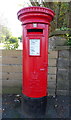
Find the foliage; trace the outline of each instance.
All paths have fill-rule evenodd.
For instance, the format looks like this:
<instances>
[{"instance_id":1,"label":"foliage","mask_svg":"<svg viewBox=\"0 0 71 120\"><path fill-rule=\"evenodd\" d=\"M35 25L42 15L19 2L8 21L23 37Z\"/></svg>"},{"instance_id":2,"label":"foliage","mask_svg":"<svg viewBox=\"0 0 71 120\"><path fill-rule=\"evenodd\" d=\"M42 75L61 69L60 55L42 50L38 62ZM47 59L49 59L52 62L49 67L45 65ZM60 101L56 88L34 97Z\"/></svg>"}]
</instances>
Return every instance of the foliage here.
<instances>
[{"instance_id":1,"label":"foliage","mask_svg":"<svg viewBox=\"0 0 71 120\"><path fill-rule=\"evenodd\" d=\"M0 24L0 42L4 42L8 40L6 39L9 39L11 37L11 33L8 28L3 25Z\"/></svg>"},{"instance_id":2,"label":"foliage","mask_svg":"<svg viewBox=\"0 0 71 120\"><path fill-rule=\"evenodd\" d=\"M14 37L10 37L12 38L8 38L10 39L8 40L10 43L11 44L18 42L18 38Z\"/></svg>"},{"instance_id":3,"label":"foliage","mask_svg":"<svg viewBox=\"0 0 71 120\"><path fill-rule=\"evenodd\" d=\"M54 19L51 24L51 32L52 32L56 29L67 27L71 28L70 27L71 23L71 2L48 2L44 0L42 0L42 6L45 7L52 9L55 13L55 15ZM31 2L31 0L30 1L33 6L40 6L40 3L39 2L35 2L35 0L32 1L34 2Z\"/></svg>"},{"instance_id":4,"label":"foliage","mask_svg":"<svg viewBox=\"0 0 71 120\"><path fill-rule=\"evenodd\" d=\"M22 36L21 36L19 37L17 38L21 40L22 40Z\"/></svg>"},{"instance_id":5,"label":"foliage","mask_svg":"<svg viewBox=\"0 0 71 120\"><path fill-rule=\"evenodd\" d=\"M52 7L50 3L49 6L49 8L53 10L55 12L55 16L54 19L51 24L51 30L53 31L58 28L61 28L68 27L68 11L69 7L68 9L68 3L66 2L53 2L53 6Z\"/></svg>"},{"instance_id":6,"label":"foliage","mask_svg":"<svg viewBox=\"0 0 71 120\"><path fill-rule=\"evenodd\" d=\"M58 28L55 30L66 31L71 31L71 28L65 27L60 27L62 28Z\"/></svg>"},{"instance_id":7,"label":"foliage","mask_svg":"<svg viewBox=\"0 0 71 120\"><path fill-rule=\"evenodd\" d=\"M8 28L3 25L0 24L0 42L4 43L5 45L4 44L5 49L9 49L9 50L13 49L17 49L19 45L18 44L18 38L14 37L12 37L12 35Z\"/></svg>"},{"instance_id":8,"label":"foliage","mask_svg":"<svg viewBox=\"0 0 71 120\"><path fill-rule=\"evenodd\" d=\"M19 45L18 44L18 38L14 37L9 38L5 43L5 46L4 47L9 50L16 49L17 49Z\"/></svg>"},{"instance_id":9,"label":"foliage","mask_svg":"<svg viewBox=\"0 0 71 120\"><path fill-rule=\"evenodd\" d=\"M71 35L67 33L66 35L67 39L66 44L69 46L71 46Z\"/></svg>"}]
</instances>

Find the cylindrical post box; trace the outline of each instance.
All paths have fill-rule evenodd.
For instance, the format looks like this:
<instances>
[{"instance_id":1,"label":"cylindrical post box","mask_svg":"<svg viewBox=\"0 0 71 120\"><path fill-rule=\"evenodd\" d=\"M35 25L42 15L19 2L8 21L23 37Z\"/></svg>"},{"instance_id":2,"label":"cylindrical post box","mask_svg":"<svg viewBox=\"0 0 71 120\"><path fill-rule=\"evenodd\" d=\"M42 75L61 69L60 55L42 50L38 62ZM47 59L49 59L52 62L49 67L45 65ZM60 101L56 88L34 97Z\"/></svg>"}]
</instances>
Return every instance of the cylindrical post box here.
<instances>
[{"instance_id":1,"label":"cylindrical post box","mask_svg":"<svg viewBox=\"0 0 71 120\"><path fill-rule=\"evenodd\" d=\"M39 7L33 6L35 7L29 7L21 9L17 14L18 15L18 19L22 22L22 27L23 29L22 34L23 50L23 61L22 59L23 67L23 73L22 89L22 93L26 96L33 98L40 98L46 96L47 96L48 92L47 88L48 84L47 86L48 67L48 34L50 22L53 20L54 15L55 15L53 11L47 8L43 7Z\"/></svg>"}]
</instances>

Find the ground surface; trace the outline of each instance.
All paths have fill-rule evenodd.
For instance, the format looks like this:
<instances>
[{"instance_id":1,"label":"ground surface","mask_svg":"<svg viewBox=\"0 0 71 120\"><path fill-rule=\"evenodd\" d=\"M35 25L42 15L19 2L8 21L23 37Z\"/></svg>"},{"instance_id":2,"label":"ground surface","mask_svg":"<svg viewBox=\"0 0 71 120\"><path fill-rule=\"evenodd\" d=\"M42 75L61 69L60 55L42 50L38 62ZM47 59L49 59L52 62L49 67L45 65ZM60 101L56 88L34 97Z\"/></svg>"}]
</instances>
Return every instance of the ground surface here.
<instances>
[{"instance_id":1,"label":"ground surface","mask_svg":"<svg viewBox=\"0 0 71 120\"><path fill-rule=\"evenodd\" d=\"M26 102L26 100L24 100L24 104L22 103L22 99L23 100L21 95L12 95L8 94L10 95L6 94L8 95L3 95L2 100L2 118L6 118L6 119L7 120L7 118L66 118L68 118L66 119L71 118L70 113L71 115L70 110L71 105L70 102L70 97L66 96L60 96L54 97L56 96L50 96L46 98L48 99L41 101L40 101L39 105L35 105L37 104L37 100L35 100L36 102L35 101L33 106L32 104L32 100L31 102ZM28 101L30 101L29 98Z\"/></svg>"}]
</instances>

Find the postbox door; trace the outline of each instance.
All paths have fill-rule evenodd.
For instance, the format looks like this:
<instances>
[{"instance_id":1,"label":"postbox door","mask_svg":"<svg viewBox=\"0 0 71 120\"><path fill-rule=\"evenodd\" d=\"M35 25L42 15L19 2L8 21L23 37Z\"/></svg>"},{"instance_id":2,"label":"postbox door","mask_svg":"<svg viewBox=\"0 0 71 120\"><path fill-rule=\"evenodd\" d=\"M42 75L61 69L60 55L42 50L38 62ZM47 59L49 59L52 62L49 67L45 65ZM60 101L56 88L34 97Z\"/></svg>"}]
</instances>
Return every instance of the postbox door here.
<instances>
[{"instance_id":1,"label":"postbox door","mask_svg":"<svg viewBox=\"0 0 71 120\"><path fill-rule=\"evenodd\" d=\"M27 91L28 96L35 97L46 96L47 82L47 48L46 41L44 37L40 38L41 37L37 37L33 38L28 38L28 48L29 48L28 52L28 56L26 57L29 57L25 59L29 61L25 61L28 62L24 64L29 65L26 67L28 67L26 72L27 72L26 78L27 77L29 78L25 80L27 81L25 81L28 86L28 93Z\"/></svg>"}]
</instances>

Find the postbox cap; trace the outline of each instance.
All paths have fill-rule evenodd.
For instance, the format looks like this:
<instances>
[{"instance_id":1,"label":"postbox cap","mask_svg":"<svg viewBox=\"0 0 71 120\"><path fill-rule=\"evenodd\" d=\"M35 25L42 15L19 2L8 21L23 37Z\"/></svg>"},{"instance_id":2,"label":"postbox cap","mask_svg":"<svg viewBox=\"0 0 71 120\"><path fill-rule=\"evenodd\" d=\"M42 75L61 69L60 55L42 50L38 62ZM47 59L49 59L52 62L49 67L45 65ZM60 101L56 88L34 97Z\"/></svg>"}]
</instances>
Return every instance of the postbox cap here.
<instances>
[{"instance_id":1,"label":"postbox cap","mask_svg":"<svg viewBox=\"0 0 71 120\"><path fill-rule=\"evenodd\" d=\"M19 20L24 24L35 22L40 23L48 23L48 24L52 21L55 14L54 11L48 8L36 6L32 6L34 7L27 7L22 9L18 11L17 15Z\"/></svg>"}]
</instances>

